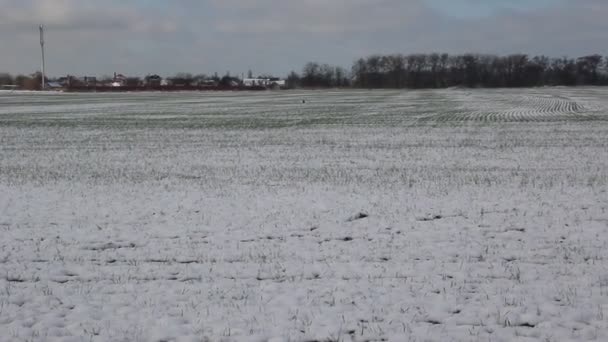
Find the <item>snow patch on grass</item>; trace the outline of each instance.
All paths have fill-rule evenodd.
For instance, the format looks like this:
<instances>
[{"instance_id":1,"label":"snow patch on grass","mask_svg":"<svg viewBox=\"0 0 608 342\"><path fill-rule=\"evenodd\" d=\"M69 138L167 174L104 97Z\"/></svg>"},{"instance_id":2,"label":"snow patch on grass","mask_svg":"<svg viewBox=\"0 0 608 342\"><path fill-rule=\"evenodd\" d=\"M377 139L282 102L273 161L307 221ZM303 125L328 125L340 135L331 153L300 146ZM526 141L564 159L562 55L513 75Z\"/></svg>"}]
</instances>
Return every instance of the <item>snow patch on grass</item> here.
<instances>
[{"instance_id":1,"label":"snow patch on grass","mask_svg":"<svg viewBox=\"0 0 608 342\"><path fill-rule=\"evenodd\" d=\"M0 340L13 341L206 341L386 341L429 340L557 341L608 340L607 230L608 226L608 125L600 118L608 100L597 88L492 91L354 92L307 93L306 107L297 102L303 93L209 94L0 94L0 275ZM443 119L455 104L473 115ZM487 122L470 120L495 107ZM537 111L535 119L515 120L529 111Z\"/></svg>"}]
</instances>

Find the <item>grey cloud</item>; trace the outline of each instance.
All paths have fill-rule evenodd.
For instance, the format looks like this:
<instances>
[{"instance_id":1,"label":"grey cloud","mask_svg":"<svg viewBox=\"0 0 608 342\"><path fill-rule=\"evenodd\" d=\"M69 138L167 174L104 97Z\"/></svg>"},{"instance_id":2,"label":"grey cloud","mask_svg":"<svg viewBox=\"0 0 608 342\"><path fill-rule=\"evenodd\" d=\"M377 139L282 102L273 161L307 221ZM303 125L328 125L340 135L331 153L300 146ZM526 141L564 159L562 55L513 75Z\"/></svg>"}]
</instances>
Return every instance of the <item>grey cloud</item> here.
<instances>
[{"instance_id":1,"label":"grey cloud","mask_svg":"<svg viewBox=\"0 0 608 342\"><path fill-rule=\"evenodd\" d=\"M218 19L217 24L218 31L232 33L299 33L322 34L336 34L364 32L374 32L399 29L417 22L421 18L433 14L421 1L378 0L374 1L364 0L337 0L333 1L313 0L304 0L296 2L290 2L274 0L265 0L253 2L247 2L236 0L214 1L216 8L228 9L233 12L231 16Z\"/></svg>"},{"instance_id":2,"label":"grey cloud","mask_svg":"<svg viewBox=\"0 0 608 342\"><path fill-rule=\"evenodd\" d=\"M174 30L177 25L173 20L162 18L157 14L144 11L125 2L109 1L56 0L25 0L21 1L3 0L0 4L1 9L0 16L0 26L4 32L19 33L29 32L33 26L42 23L54 30L63 31L105 31L160 32Z\"/></svg>"},{"instance_id":3,"label":"grey cloud","mask_svg":"<svg viewBox=\"0 0 608 342\"><path fill-rule=\"evenodd\" d=\"M592 52L606 54L608 3L603 0L582 0L563 2L535 10L500 10L488 17L464 18L450 17L430 7L422 0L301 0L297 1L277 0L178 0L163 2L161 8L141 5L144 1L92 0L0 0L0 38L8 51L0 61L0 70L15 72L33 72L38 64L36 37L37 23L47 23L49 40L49 69L52 74L79 73L108 74L116 70L139 75L156 72L167 75L180 71L222 73L228 70L238 73L251 69L257 72L285 73L292 69L299 70L304 63L311 60L348 66L356 58L374 53L411 53L436 51L455 52L507 53L520 52L557 56L566 55L575 56Z\"/></svg>"}]
</instances>

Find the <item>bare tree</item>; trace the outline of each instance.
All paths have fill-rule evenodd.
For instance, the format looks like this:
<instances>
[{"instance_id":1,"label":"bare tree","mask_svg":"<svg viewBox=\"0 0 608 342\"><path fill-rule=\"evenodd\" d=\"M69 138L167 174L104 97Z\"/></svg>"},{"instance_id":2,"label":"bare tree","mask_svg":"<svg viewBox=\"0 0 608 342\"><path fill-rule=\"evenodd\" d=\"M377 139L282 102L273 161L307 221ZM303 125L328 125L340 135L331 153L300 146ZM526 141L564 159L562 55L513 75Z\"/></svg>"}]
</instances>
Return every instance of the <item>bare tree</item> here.
<instances>
[{"instance_id":1,"label":"bare tree","mask_svg":"<svg viewBox=\"0 0 608 342\"><path fill-rule=\"evenodd\" d=\"M14 84L14 80L12 76L8 73L0 73L0 86L5 85L12 85Z\"/></svg>"},{"instance_id":2,"label":"bare tree","mask_svg":"<svg viewBox=\"0 0 608 342\"><path fill-rule=\"evenodd\" d=\"M599 69L602 64L603 60L603 56L595 54L597 55L584 56L577 59L577 64L579 79L579 83L590 84L594 85L598 83L598 73Z\"/></svg>"},{"instance_id":3,"label":"bare tree","mask_svg":"<svg viewBox=\"0 0 608 342\"><path fill-rule=\"evenodd\" d=\"M288 76L286 80L286 84L287 88L292 89L296 88L300 86L301 86L301 79L299 75L294 71L292 71Z\"/></svg>"}]
</instances>

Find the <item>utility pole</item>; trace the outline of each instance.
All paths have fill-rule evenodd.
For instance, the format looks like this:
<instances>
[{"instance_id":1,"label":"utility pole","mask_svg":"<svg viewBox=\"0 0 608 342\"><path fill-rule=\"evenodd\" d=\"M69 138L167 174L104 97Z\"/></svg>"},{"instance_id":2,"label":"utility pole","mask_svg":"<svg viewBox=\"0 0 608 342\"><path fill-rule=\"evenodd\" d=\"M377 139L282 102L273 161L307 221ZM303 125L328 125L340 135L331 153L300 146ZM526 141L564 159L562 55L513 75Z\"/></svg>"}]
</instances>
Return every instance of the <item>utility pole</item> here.
<instances>
[{"instance_id":1,"label":"utility pole","mask_svg":"<svg viewBox=\"0 0 608 342\"><path fill-rule=\"evenodd\" d=\"M45 90L45 60L44 39L44 28L41 24L39 28L40 32L40 41L42 57L42 71L41 69L42 75L41 86L41 90Z\"/></svg>"}]
</instances>

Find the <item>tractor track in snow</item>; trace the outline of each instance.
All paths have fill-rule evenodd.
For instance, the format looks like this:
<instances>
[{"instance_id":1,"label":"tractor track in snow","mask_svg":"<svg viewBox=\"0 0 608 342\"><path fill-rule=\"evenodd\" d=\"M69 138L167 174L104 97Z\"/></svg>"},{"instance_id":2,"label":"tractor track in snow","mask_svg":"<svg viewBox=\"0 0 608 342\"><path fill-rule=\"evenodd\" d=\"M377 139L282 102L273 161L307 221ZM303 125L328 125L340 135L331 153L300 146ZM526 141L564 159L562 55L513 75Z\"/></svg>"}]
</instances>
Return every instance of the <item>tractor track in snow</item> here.
<instances>
[{"instance_id":1,"label":"tractor track in snow","mask_svg":"<svg viewBox=\"0 0 608 342\"><path fill-rule=\"evenodd\" d=\"M445 122L539 122L606 120L605 116L601 114L607 110L601 103L582 99L578 99L574 96L569 96L567 92L560 91L539 93L534 91L526 94L519 92L509 91L501 92L495 90L491 91L446 92L443 94L452 105L448 111L440 111L421 117L418 121Z\"/></svg>"}]
</instances>

